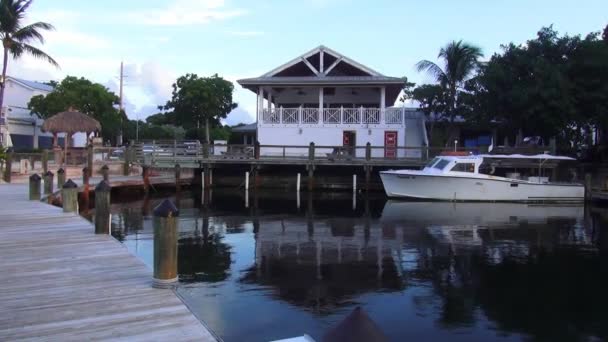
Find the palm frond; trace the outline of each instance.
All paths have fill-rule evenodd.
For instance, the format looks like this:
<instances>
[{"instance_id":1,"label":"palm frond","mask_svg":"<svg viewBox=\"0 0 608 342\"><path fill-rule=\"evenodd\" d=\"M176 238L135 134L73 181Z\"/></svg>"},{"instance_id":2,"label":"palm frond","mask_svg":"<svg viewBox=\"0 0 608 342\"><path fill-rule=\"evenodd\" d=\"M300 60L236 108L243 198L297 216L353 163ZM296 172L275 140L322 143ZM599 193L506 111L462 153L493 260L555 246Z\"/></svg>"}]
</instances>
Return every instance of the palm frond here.
<instances>
[{"instance_id":1,"label":"palm frond","mask_svg":"<svg viewBox=\"0 0 608 342\"><path fill-rule=\"evenodd\" d=\"M437 81L441 81L441 80L445 75L444 71L438 65L431 61L426 60L422 60L417 63L416 64L415 66L418 72L426 72L433 76Z\"/></svg>"},{"instance_id":2,"label":"palm frond","mask_svg":"<svg viewBox=\"0 0 608 342\"><path fill-rule=\"evenodd\" d=\"M59 68L59 64L50 56L41 50L35 47L25 43L20 43L22 52L26 52L33 56L33 57L46 60L47 62L56 67Z\"/></svg>"},{"instance_id":3,"label":"palm frond","mask_svg":"<svg viewBox=\"0 0 608 342\"><path fill-rule=\"evenodd\" d=\"M12 34L12 38L17 41L26 42L32 40L36 40L40 42L40 43L44 43L44 38L39 30L54 30L54 26L48 23L42 22L37 22L32 24L25 26L21 28L17 31Z\"/></svg>"}]
</instances>

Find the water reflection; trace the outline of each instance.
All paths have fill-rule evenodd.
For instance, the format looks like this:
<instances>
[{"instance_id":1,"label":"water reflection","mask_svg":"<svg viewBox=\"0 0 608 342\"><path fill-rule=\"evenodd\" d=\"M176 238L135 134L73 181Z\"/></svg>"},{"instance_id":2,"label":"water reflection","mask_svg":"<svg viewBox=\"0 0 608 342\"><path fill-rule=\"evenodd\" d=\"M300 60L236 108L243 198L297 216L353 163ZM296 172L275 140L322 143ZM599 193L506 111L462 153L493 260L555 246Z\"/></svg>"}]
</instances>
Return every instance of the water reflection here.
<instances>
[{"instance_id":1,"label":"water reflection","mask_svg":"<svg viewBox=\"0 0 608 342\"><path fill-rule=\"evenodd\" d=\"M216 192L212 196L208 191L203 197L182 194L178 200L181 209L178 270L182 284L178 291L196 314L228 341L277 339L308 333L319 339L330 325L338 321L356 305L362 305L371 317L392 340L492 340L496 339L573 340L608 337L607 294L606 248L608 239L603 228L608 218L606 209L577 206L473 203L436 203L385 201L382 197L367 199L346 194L298 195L292 193ZM152 228L150 210L162 197L113 205L113 234L151 266ZM248 315L253 307L257 315Z\"/></svg>"}]
</instances>

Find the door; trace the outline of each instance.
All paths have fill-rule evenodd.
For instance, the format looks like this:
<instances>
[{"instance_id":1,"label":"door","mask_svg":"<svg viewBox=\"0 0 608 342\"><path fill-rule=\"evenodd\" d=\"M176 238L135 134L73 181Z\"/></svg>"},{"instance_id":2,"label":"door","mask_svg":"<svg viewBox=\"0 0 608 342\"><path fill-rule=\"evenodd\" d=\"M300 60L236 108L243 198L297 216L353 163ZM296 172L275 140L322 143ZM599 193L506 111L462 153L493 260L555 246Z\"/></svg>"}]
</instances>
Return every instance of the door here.
<instances>
[{"instance_id":1,"label":"door","mask_svg":"<svg viewBox=\"0 0 608 342\"><path fill-rule=\"evenodd\" d=\"M397 141L398 135L397 131L385 131L384 140L384 147L385 145L384 153L384 157L393 159L396 158L397 154Z\"/></svg>"},{"instance_id":2,"label":"door","mask_svg":"<svg viewBox=\"0 0 608 342\"><path fill-rule=\"evenodd\" d=\"M343 146L346 153L352 156L354 155L354 152L356 144L356 135L355 131L343 131Z\"/></svg>"}]
</instances>

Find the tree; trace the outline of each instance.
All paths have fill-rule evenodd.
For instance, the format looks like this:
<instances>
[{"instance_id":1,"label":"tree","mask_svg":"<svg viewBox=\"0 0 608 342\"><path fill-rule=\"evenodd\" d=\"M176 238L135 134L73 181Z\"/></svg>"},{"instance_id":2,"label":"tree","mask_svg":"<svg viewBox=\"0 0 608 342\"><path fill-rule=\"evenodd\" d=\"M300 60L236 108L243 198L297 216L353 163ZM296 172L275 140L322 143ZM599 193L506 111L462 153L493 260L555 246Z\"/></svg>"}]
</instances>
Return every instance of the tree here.
<instances>
[{"instance_id":1,"label":"tree","mask_svg":"<svg viewBox=\"0 0 608 342\"><path fill-rule=\"evenodd\" d=\"M608 26L607 24L605 28L604 28L602 37L604 42L608 43Z\"/></svg>"},{"instance_id":2,"label":"tree","mask_svg":"<svg viewBox=\"0 0 608 342\"><path fill-rule=\"evenodd\" d=\"M128 120L124 112L120 112L114 107L119 103L119 98L112 92L104 86L100 84L92 82L84 78L77 78L72 76L68 76L55 87L54 91L45 96L43 95L38 95L31 98L28 107L32 114L44 119L63 111L67 110L69 107L73 107L83 113L91 116L100 122L102 126L102 136L107 140L115 142L115 138L120 131L121 127L121 121L125 122Z\"/></svg>"},{"instance_id":3,"label":"tree","mask_svg":"<svg viewBox=\"0 0 608 342\"><path fill-rule=\"evenodd\" d=\"M44 59L54 66L58 67L58 63L46 53L30 44L32 42L36 42L44 43L44 38L41 32L55 29L51 24L43 22L37 22L27 25L23 23L26 11L34 0L0 0L0 38L3 44L3 62L2 77L0 84L0 108L3 108L6 75L7 71L9 54L16 60L25 53L29 54L36 58Z\"/></svg>"},{"instance_id":4,"label":"tree","mask_svg":"<svg viewBox=\"0 0 608 342\"><path fill-rule=\"evenodd\" d=\"M416 67L420 72L424 71L433 76L438 83L442 90L446 103L445 111L450 123L450 131L458 111L458 93L464 89L464 83L477 71L479 64L478 59L483 56L480 48L460 40L461 41L452 41L440 50L438 57L443 60L443 68L431 61L427 60L423 60L417 63Z\"/></svg>"},{"instance_id":5,"label":"tree","mask_svg":"<svg viewBox=\"0 0 608 342\"><path fill-rule=\"evenodd\" d=\"M216 74L211 77L199 77L195 74L186 74L185 76L181 76L173 85L172 97L163 108L166 110L172 110L175 114L175 124L182 126L186 129L195 128L199 128L203 123L205 127L205 132L206 142L210 143L210 125L216 126L220 124L220 120L228 115L238 105L232 101L233 86L232 83L220 77Z\"/></svg>"},{"instance_id":6,"label":"tree","mask_svg":"<svg viewBox=\"0 0 608 342\"><path fill-rule=\"evenodd\" d=\"M434 123L445 119L445 115L447 108L447 104L444 90L440 85L434 84L425 84L415 88L412 93L412 98L418 102L420 107L427 117L428 121L430 122L429 137L429 141L434 142Z\"/></svg>"}]
</instances>

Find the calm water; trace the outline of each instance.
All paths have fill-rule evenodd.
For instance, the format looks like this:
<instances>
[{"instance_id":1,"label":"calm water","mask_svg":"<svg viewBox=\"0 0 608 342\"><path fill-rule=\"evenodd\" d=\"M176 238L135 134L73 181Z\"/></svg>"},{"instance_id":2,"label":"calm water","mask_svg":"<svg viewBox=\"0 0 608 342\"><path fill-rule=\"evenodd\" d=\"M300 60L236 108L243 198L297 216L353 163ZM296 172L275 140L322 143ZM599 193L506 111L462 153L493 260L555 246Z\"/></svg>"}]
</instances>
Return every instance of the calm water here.
<instances>
[{"instance_id":1,"label":"calm water","mask_svg":"<svg viewBox=\"0 0 608 342\"><path fill-rule=\"evenodd\" d=\"M442 203L386 201L382 196L365 200L361 195L354 200L350 194L324 194L310 197L303 193L298 201L294 193L261 193L246 200L244 193L212 191L201 206L201 196L183 194L178 201L181 212L180 219L179 262L180 284L177 290L194 313L227 341L265 341L307 334L320 341L323 333L360 305L390 339L396 341L513 341L528 340L551 341L579 341L608 339L608 227L608 213L605 209L576 206L546 206L515 204ZM153 221L150 211L164 198L160 197L113 205L113 234L151 268L153 258Z\"/></svg>"}]
</instances>

